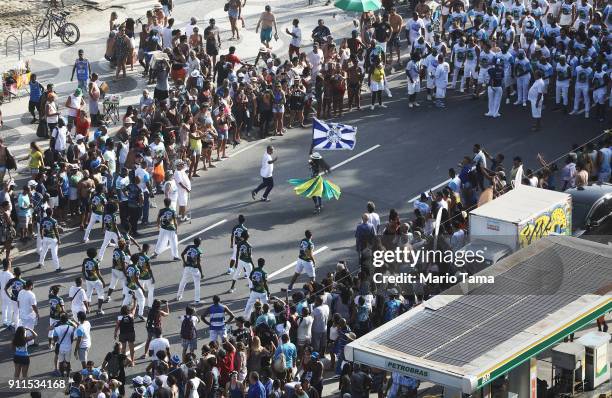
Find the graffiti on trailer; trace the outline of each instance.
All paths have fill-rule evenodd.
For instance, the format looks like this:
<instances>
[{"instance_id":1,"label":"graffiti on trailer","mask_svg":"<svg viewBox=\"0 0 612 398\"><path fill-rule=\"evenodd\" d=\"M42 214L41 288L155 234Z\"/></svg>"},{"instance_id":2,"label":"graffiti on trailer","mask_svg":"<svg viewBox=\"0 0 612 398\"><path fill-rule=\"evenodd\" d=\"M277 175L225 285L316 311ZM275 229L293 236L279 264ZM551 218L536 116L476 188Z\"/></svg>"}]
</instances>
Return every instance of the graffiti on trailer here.
<instances>
[{"instance_id":1,"label":"graffiti on trailer","mask_svg":"<svg viewBox=\"0 0 612 398\"><path fill-rule=\"evenodd\" d=\"M569 204L565 204L557 207L550 211L548 211L535 218L522 227L519 234L519 239L520 247L524 247L543 237L544 237L552 233L560 235L571 235L571 208Z\"/></svg>"}]
</instances>

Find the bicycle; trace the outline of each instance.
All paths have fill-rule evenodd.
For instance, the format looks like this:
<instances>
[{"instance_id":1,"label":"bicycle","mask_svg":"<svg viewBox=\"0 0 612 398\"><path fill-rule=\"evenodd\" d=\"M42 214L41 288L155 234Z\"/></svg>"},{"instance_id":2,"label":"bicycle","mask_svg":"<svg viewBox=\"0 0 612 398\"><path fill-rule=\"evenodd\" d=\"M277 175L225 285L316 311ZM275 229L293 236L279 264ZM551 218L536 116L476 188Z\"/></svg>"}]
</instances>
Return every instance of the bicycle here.
<instances>
[{"instance_id":1,"label":"bicycle","mask_svg":"<svg viewBox=\"0 0 612 398\"><path fill-rule=\"evenodd\" d=\"M78 27L73 23L67 22L66 18L70 13L66 11L62 11L53 7L49 7L47 10L43 20L36 31L36 35L37 39L47 37L52 27L55 32L55 35L59 36L63 43L69 46L74 45L80 38L80 32Z\"/></svg>"}]
</instances>

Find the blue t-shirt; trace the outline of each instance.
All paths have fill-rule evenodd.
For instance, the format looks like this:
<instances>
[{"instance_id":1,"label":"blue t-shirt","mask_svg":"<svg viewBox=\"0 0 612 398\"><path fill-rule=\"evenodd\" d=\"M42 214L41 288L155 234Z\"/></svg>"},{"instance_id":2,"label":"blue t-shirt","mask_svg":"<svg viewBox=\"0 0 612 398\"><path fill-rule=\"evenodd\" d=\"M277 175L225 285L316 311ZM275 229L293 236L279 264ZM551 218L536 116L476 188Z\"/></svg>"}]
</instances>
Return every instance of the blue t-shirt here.
<instances>
[{"instance_id":1,"label":"blue t-shirt","mask_svg":"<svg viewBox=\"0 0 612 398\"><path fill-rule=\"evenodd\" d=\"M42 85L37 81L32 82L32 80L29 84L30 92L30 96L29 100L32 102L39 102L44 90Z\"/></svg>"},{"instance_id":2,"label":"blue t-shirt","mask_svg":"<svg viewBox=\"0 0 612 398\"><path fill-rule=\"evenodd\" d=\"M275 352L275 359L278 358L281 352L284 354L285 358L286 368L289 369L293 367L293 361L295 357L296 359L297 353L297 349L293 343L288 342L280 345Z\"/></svg>"},{"instance_id":3,"label":"blue t-shirt","mask_svg":"<svg viewBox=\"0 0 612 398\"><path fill-rule=\"evenodd\" d=\"M266 398L266 392L265 388L262 383L259 381L255 384L253 384L249 385L248 391L247 398Z\"/></svg>"}]
</instances>

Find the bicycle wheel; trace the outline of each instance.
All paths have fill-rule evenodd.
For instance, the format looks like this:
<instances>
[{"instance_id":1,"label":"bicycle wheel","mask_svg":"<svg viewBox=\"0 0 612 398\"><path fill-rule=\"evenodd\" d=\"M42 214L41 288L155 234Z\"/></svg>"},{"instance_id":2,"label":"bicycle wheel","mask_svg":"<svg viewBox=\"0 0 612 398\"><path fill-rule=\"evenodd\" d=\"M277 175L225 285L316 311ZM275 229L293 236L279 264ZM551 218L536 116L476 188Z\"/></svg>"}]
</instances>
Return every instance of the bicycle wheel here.
<instances>
[{"instance_id":1,"label":"bicycle wheel","mask_svg":"<svg viewBox=\"0 0 612 398\"><path fill-rule=\"evenodd\" d=\"M67 45L70 46L78 42L80 37L80 33L79 29L75 24L71 23L66 23L59 29L58 34L62 42Z\"/></svg>"},{"instance_id":2,"label":"bicycle wheel","mask_svg":"<svg viewBox=\"0 0 612 398\"><path fill-rule=\"evenodd\" d=\"M37 38L42 38L46 37L49 33L49 21L45 19L45 20L42 21L37 30L36 35Z\"/></svg>"}]
</instances>

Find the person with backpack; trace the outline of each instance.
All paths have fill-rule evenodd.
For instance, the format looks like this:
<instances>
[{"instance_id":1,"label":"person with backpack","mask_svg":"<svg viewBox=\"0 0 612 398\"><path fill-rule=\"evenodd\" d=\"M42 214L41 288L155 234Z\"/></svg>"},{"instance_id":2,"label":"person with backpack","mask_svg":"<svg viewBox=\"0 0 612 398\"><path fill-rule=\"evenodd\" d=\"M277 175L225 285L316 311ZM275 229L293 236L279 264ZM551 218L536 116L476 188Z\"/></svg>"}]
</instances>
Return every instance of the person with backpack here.
<instances>
[{"instance_id":1,"label":"person with backpack","mask_svg":"<svg viewBox=\"0 0 612 398\"><path fill-rule=\"evenodd\" d=\"M162 301L155 299L148 313L146 322L147 338L145 343L144 352L140 359L144 359L149 351L149 347L153 339L161 336L162 330L162 326L161 319L168 316L170 312L168 302L164 300L165 306L165 310L162 310L161 307ZM152 356L153 354L149 353L149 356Z\"/></svg>"},{"instance_id":2,"label":"person with backpack","mask_svg":"<svg viewBox=\"0 0 612 398\"><path fill-rule=\"evenodd\" d=\"M370 318L371 314L371 309L366 303L365 296L359 296L356 311L353 312L354 317L353 322L355 332L358 338L371 331L372 323Z\"/></svg>"},{"instance_id":3,"label":"person with backpack","mask_svg":"<svg viewBox=\"0 0 612 398\"><path fill-rule=\"evenodd\" d=\"M121 396L125 396L125 366L133 364L122 351L124 352L122 342L116 342L112 351L107 353L100 368L107 373L109 380L114 379L120 381L119 390Z\"/></svg>"},{"instance_id":4,"label":"person with backpack","mask_svg":"<svg viewBox=\"0 0 612 398\"><path fill-rule=\"evenodd\" d=\"M388 300L384 303L383 316L383 324L395 318L401 314L402 307L402 303L399 299L399 294L396 288L392 288L389 292L389 296Z\"/></svg>"},{"instance_id":5,"label":"person with backpack","mask_svg":"<svg viewBox=\"0 0 612 398\"><path fill-rule=\"evenodd\" d=\"M184 362L186 357L187 351L194 353L197 348L197 331L196 326L200 321L199 317L195 313L194 307L187 306L185 310L185 315L180 316L179 319L181 320L180 335L182 342L182 353Z\"/></svg>"},{"instance_id":6,"label":"person with backpack","mask_svg":"<svg viewBox=\"0 0 612 398\"><path fill-rule=\"evenodd\" d=\"M125 355L128 345L130 349L130 361L133 365L135 358L135 354L134 343L136 338L134 324L134 319L136 308L136 302L135 297L132 297L131 306L125 305L121 307L119 316L117 319L114 332L114 340L118 340L122 345L121 353Z\"/></svg>"},{"instance_id":7,"label":"person with backpack","mask_svg":"<svg viewBox=\"0 0 612 398\"><path fill-rule=\"evenodd\" d=\"M294 344L290 342L289 335L286 333L281 336L281 343L276 350L274 354L274 360L273 367L281 379L287 382L291 382L293 374L293 369L296 364L297 358L297 350Z\"/></svg>"}]
</instances>

